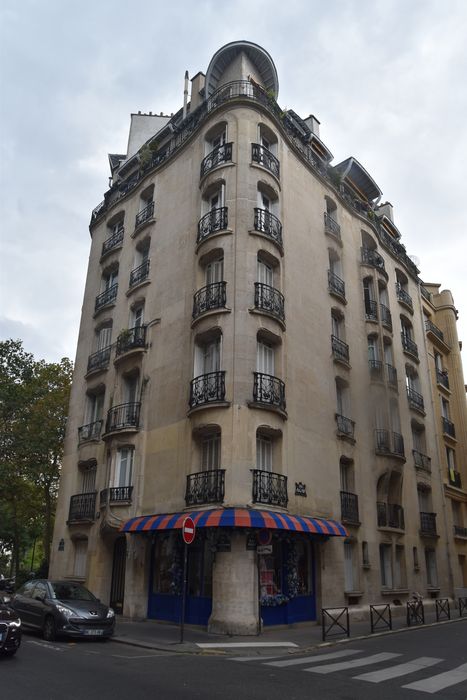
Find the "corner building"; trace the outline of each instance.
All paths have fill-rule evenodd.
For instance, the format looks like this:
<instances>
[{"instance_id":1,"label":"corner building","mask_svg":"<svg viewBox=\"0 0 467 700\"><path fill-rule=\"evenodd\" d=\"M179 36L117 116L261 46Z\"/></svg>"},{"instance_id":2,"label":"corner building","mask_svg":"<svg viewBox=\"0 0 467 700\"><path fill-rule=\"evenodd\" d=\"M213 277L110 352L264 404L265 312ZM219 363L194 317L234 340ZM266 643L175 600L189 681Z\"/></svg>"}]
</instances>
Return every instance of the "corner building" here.
<instances>
[{"instance_id":1,"label":"corner building","mask_svg":"<svg viewBox=\"0 0 467 700\"><path fill-rule=\"evenodd\" d=\"M278 77L271 56L257 44L239 40L222 47L213 57L206 72L192 77L189 101L187 75L184 106L176 115L132 114L127 154L110 154L112 182L103 202L93 211L90 226L92 241L81 323L53 547L52 575L79 577L124 615L179 621L181 599L183 548L180 527L189 513L197 525L195 542L190 547L186 621L222 633L256 634L259 624L282 624L317 619L319 608L348 604L357 611L372 602L404 602L414 589L430 596L451 594L442 482L438 477L431 388L417 268L405 252L389 203L380 204L382 192L363 166L352 157L332 167L332 154L319 137L319 121L278 107ZM420 476L413 461L413 449L432 457L432 469ZM440 515L424 523L418 499L420 480L427 500L425 512Z\"/></svg>"}]
</instances>

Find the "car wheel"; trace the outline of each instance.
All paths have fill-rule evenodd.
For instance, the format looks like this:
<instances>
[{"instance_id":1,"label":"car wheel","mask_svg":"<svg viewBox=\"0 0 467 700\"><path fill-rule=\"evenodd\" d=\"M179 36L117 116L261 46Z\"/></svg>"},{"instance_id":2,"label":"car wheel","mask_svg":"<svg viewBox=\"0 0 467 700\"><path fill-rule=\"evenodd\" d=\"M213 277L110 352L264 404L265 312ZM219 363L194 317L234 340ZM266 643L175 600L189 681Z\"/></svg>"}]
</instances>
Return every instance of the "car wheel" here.
<instances>
[{"instance_id":1,"label":"car wheel","mask_svg":"<svg viewBox=\"0 0 467 700\"><path fill-rule=\"evenodd\" d=\"M48 614L44 622L43 629L43 636L45 640L50 642L55 641L56 637L56 628L54 618Z\"/></svg>"}]
</instances>

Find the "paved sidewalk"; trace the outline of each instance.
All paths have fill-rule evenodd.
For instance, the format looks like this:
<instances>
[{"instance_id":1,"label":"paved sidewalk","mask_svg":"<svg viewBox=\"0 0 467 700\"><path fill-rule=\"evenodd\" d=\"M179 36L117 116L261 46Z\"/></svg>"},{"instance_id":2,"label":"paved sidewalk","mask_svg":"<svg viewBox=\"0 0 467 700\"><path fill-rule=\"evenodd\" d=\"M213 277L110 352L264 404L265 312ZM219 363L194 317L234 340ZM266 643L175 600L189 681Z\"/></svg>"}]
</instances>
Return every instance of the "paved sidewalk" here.
<instances>
[{"instance_id":1,"label":"paved sidewalk","mask_svg":"<svg viewBox=\"0 0 467 700\"><path fill-rule=\"evenodd\" d=\"M210 634L203 628L184 625L184 641L180 644L180 626L151 620L136 621L121 617L117 618L116 631L113 640L121 643L150 649L182 653L199 654L239 654L264 655L294 653L331 644L341 643L378 634L392 634L419 629L422 625L407 627L405 615L397 615L393 615L393 632L378 625L377 631L372 635L369 621L350 621L350 638L342 634L334 636L335 626L323 644L321 626L315 623L304 623L283 627L265 627L257 636L231 636ZM425 626L432 624L452 624L456 622L467 622L467 617L459 618L459 611L454 608L451 612L451 620L443 620L437 623L434 610L425 611Z\"/></svg>"}]
</instances>

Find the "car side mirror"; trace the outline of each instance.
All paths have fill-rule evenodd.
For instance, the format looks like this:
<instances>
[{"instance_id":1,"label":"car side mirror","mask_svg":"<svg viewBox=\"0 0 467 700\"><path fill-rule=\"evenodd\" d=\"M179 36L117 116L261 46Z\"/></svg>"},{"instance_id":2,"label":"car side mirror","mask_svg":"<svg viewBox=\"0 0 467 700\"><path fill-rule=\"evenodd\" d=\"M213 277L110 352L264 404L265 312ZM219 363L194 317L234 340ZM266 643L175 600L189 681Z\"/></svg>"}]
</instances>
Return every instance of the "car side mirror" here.
<instances>
[{"instance_id":1,"label":"car side mirror","mask_svg":"<svg viewBox=\"0 0 467 700\"><path fill-rule=\"evenodd\" d=\"M46 597L46 593L43 591L38 591L34 596L34 598L42 602L44 602Z\"/></svg>"}]
</instances>

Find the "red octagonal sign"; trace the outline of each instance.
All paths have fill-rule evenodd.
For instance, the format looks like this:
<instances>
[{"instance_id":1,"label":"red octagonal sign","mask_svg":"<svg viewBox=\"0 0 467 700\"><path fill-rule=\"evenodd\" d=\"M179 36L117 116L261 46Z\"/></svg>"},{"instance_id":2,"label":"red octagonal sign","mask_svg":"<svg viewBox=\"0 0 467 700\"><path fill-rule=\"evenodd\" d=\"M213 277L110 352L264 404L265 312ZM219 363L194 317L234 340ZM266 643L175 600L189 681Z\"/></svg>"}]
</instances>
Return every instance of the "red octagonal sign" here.
<instances>
[{"instance_id":1,"label":"red octagonal sign","mask_svg":"<svg viewBox=\"0 0 467 700\"><path fill-rule=\"evenodd\" d=\"M186 544L191 544L195 537L195 525L193 519L188 516L184 520L182 526L182 533L183 539Z\"/></svg>"}]
</instances>

